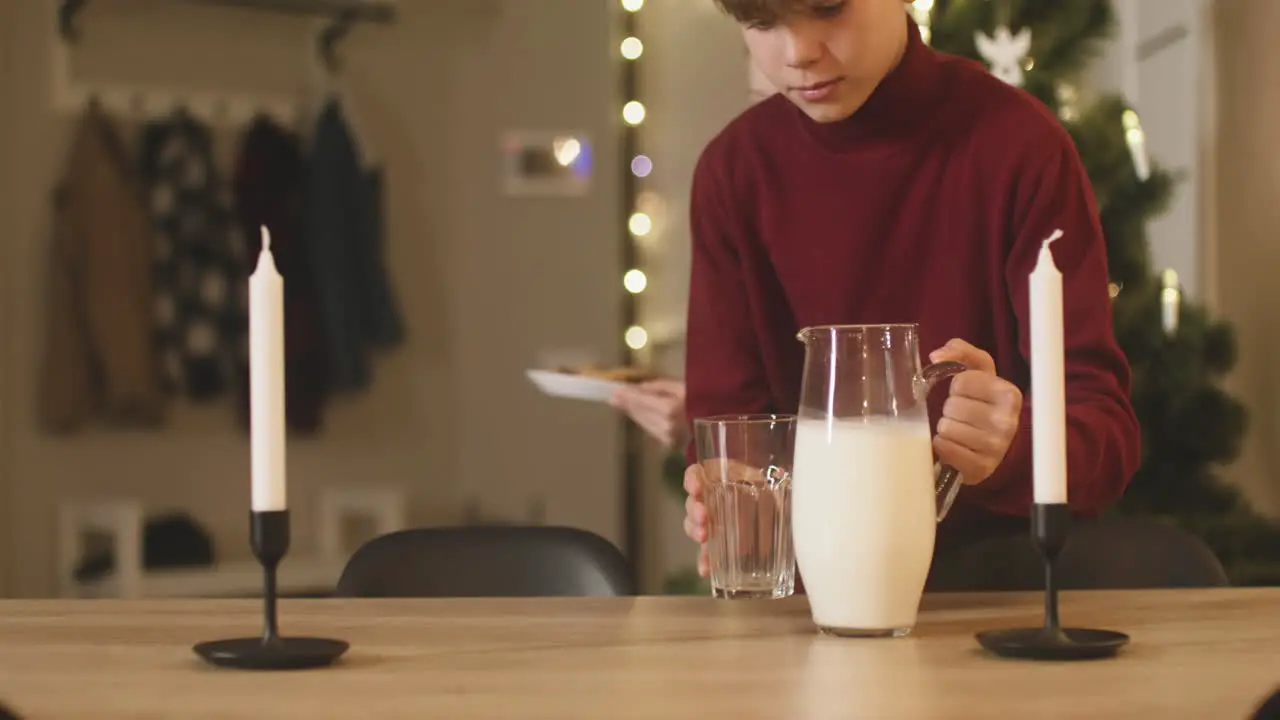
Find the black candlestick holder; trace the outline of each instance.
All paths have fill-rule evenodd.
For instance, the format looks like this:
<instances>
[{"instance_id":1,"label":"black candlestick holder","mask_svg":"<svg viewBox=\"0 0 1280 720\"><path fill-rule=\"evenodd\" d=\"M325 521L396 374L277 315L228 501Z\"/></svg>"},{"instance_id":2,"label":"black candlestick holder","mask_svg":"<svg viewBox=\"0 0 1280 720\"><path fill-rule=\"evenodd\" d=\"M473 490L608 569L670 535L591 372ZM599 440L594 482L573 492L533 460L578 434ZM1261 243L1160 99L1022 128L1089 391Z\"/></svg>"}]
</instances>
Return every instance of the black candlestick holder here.
<instances>
[{"instance_id":1,"label":"black candlestick holder","mask_svg":"<svg viewBox=\"0 0 1280 720\"><path fill-rule=\"evenodd\" d=\"M1274 692L1264 699L1251 716L1249 720L1277 720L1280 716L1280 689L1276 689Z\"/></svg>"},{"instance_id":2,"label":"black candlestick holder","mask_svg":"<svg viewBox=\"0 0 1280 720\"><path fill-rule=\"evenodd\" d=\"M1044 561L1045 571L1044 626L986 631L976 635L979 644L990 652L1003 657L1040 660L1071 660L1094 659L1112 656L1129 641L1129 637L1122 633L1108 630L1060 627L1058 608L1058 589L1054 571L1056 559L1065 545L1069 534L1070 514L1068 504L1033 504L1031 522L1032 538Z\"/></svg>"},{"instance_id":3,"label":"black candlestick holder","mask_svg":"<svg viewBox=\"0 0 1280 720\"><path fill-rule=\"evenodd\" d=\"M278 629L277 606L277 567L287 552L290 541L289 512L283 511L251 512L250 523L252 550L264 569L264 613L263 634L259 637L235 638L198 643L193 649L204 660L216 666L251 670L272 670L305 669L328 666L345 653L349 646L346 641L321 638L281 636Z\"/></svg>"}]
</instances>

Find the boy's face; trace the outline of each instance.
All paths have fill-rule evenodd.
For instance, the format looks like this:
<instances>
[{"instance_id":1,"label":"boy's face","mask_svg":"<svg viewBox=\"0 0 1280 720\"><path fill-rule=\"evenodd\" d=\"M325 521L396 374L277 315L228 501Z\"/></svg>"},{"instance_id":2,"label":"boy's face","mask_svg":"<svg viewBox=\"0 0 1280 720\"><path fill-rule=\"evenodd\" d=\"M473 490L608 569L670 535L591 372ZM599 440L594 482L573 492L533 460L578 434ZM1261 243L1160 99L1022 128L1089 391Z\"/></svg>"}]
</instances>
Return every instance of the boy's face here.
<instances>
[{"instance_id":1,"label":"boy's face","mask_svg":"<svg viewBox=\"0 0 1280 720\"><path fill-rule=\"evenodd\" d=\"M898 62L906 43L907 22L903 0L719 0L741 24L746 44L755 67L773 86L816 122L834 122L850 117Z\"/></svg>"},{"instance_id":2,"label":"boy's face","mask_svg":"<svg viewBox=\"0 0 1280 720\"><path fill-rule=\"evenodd\" d=\"M758 102L774 95L777 91L771 82L762 74L757 65L753 62L748 62L748 85L749 99L751 103Z\"/></svg>"}]
</instances>

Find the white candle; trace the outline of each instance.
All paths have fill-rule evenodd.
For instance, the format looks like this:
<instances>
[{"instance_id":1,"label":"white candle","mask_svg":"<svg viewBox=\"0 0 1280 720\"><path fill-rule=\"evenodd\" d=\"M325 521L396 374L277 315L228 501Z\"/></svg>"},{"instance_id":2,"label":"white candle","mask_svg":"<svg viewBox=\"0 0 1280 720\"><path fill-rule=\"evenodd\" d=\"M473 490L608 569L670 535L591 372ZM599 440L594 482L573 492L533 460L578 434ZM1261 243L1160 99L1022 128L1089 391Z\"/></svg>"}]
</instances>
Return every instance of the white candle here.
<instances>
[{"instance_id":1,"label":"white candle","mask_svg":"<svg viewBox=\"0 0 1280 720\"><path fill-rule=\"evenodd\" d=\"M1122 121L1125 131L1125 140L1133 162L1137 178L1141 181L1146 181L1150 176L1150 163L1145 143L1145 133L1141 126L1140 119L1135 111L1128 109L1122 115Z\"/></svg>"},{"instance_id":2,"label":"white candle","mask_svg":"<svg viewBox=\"0 0 1280 720\"><path fill-rule=\"evenodd\" d=\"M1162 325L1167 335L1172 336L1177 334L1180 317L1180 308L1181 292L1176 271L1167 268L1162 275L1161 307L1162 315Z\"/></svg>"},{"instance_id":3,"label":"white candle","mask_svg":"<svg viewBox=\"0 0 1280 720\"><path fill-rule=\"evenodd\" d=\"M1066 424L1065 403L1065 372L1064 365L1062 277L1054 262L1050 244L1062 236L1062 230L1057 230L1043 242L1037 264L1029 278L1033 471L1034 502L1038 504L1062 504L1067 502Z\"/></svg>"},{"instance_id":4,"label":"white candle","mask_svg":"<svg viewBox=\"0 0 1280 720\"><path fill-rule=\"evenodd\" d=\"M250 406L252 474L251 508L255 512L282 511L286 509L285 410L283 315L283 280L277 271L270 248L270 235L265 225L262 229L262 247L257 266L249 279Z\"/></svg>"},{"instance_id":5,"label":"white candle","mask_svg":"<svg viewBox=\"0 0 1280 720\"><path fill-rule=\"evenodd\" d=\"M1172 336L1177 334L1179 319L1180 293L1177 288L1167 288L1162 291L1161 301L1162 309L1162 325L1167 335Z\"/></svg>"}]
</instances>

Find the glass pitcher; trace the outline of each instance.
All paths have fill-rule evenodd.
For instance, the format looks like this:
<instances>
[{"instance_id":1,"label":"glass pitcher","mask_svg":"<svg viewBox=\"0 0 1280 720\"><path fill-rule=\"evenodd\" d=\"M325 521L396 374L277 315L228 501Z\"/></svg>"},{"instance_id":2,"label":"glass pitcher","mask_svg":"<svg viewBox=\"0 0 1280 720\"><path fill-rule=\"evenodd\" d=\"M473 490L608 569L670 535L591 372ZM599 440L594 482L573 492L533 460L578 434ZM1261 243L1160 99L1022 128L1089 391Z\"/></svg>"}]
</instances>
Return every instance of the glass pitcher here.
<instances>
[{"instance_id":1,"label":"glass pitcher","mask_svg":"<svg viewBox=\"0 0 1280 720\"><path fill-rule=\"evenodd\" d=\"M815 326L802 329L797 336L806 348L797 423L792 478L792 524L794 551L815 624L825 633L847 636L903 636L913 629L934 549L936 523L944 519L961 484L957 470L943 464L935 470L927 403L929 391L940 381L967 369L961 363L947 362L921 367L916 324Z\"/></svg>"}]
</instances>

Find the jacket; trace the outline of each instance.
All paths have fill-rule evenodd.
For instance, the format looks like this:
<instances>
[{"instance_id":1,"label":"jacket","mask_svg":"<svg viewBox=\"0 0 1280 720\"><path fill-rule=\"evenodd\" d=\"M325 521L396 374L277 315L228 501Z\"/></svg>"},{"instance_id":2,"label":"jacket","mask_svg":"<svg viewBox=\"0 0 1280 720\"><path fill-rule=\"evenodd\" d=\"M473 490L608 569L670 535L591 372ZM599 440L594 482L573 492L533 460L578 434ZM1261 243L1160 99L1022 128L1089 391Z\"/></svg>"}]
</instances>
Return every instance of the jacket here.
<instances>
[{"instance_id":1,"label":"jacket","mask_svg":"<svg viewBox=\"0 0 1280 720\"><path fill-rule=\"evenodd\" d=\"M75 127L62 175L55 192L39 413L42 425L53 433L75 431L94 416L111 425L152 426L163 420L163 403L153 338L152 309L152 252L150 225L137 178L122 141L98 102L91 102Z\"/></svg>"},{"instance_id":2,"label":"jacket","mask_svg":"<svg viewBox=\"0 0 1280 720\"><path fill-rule=\"evenodd\" d=\"M337 101L330 100L321 111L313 137L307 183L306 228L328 349L329 389L339 392L366 389L373 378L368 356L371 350L393 347L403 341L403 321L392 292L383 257L381 180L378 174L361 167L356 141Z\"/></svg>"},{"instance_id":3,"label":"jacket","mask_svg":"<svg viewBox=\"0 0 1280 720\"><path fill-rule=\"evenodd\" d=\"M271 234L272 255L284 282L284 328L286 421L290 430L304 435L320 431L327 390L327 351L311 261L309 238L303 231L302 205L305 191L305 164L300 138L263 116L252 122L242 141L234 173L234 196L243 254L248 260L248 272L252 271L261 250L260 228L265 225ZM248 361L241 357L240 420L247 425L249 410ZM247 297L247 273L236 292Z\"/></svg>"}]
</instances>

